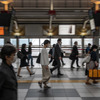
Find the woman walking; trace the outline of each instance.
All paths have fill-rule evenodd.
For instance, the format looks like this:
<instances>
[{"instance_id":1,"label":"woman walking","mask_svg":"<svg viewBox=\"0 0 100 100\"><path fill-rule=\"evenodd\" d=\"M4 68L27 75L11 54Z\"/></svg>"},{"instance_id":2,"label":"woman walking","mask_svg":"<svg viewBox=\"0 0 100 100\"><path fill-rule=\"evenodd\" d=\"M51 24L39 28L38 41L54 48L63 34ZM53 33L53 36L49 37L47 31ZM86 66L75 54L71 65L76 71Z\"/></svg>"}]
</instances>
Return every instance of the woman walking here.
<instances>
[{"instance_id":1,"label":"woman walking","mask_svg":"<svg viewBox=\"0 0 100 100\"><path fill-rule=\"evenodd\" d=\"M91 85L90 81L89 83L90 78L88 77L89 73L89 69L97 69L98 67L97 54L96 52L98 47L95 45L93 45L90 51L91 53L90 54L91 58L90 62L86 64L86 69L85 74L87 75L86 84ZM95 84L99 82L95 81L95 79L94 78L93 83ZM89 64L91 61L91 65ZM90 68L91 66L92 68ZM92 67L92 66L93 66L94 67Z\"/></svg>"},{"instance_id":2,"label":"woman walking","mask_svg":"<svg viewBox=\"0 0 100 100\"><path fill-rule=\"evenodd\" d=\"M21 60L21 62L20 66L18 70L18 75L16 76L21 77L23 76L20 76L20 72L22 67L26 67L30 75L30 76L34 74L35 73L33 73L30 71L28 63L25 61L28 59L27 54L28 56L28 52L26 50L26 44L22 44L22 46L21 51L24 56Z\"/></svg>"}]
</instances>

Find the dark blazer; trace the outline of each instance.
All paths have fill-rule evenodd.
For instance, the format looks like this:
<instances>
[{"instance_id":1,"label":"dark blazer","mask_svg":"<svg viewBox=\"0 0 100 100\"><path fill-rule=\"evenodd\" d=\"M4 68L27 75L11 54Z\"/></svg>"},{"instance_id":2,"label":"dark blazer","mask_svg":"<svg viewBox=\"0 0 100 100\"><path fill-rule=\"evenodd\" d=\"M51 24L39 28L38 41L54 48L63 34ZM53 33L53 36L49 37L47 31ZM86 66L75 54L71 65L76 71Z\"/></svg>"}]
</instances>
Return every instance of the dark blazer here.
<instances>
[{"instance_id":1,"label":"dark blazer","mask_svg":"<svg viewBox=\"0 0 100 100\"><path fill-rule=\"evenodd\" d=\"M61 47L60 49L58 42L55 46L55 52L54 57L55 59L59 59L60 56L61 58Z\"/></svg>"},{"instance_id":2,"label":"dark blazer","mask_svg":"<svg viewBox=\"0 0 100 100\"><path fill-rule=\"evenodd\" d=\"M2 63L0 67L0 100L17 100L17 81L13 68L13 66L9 66L5 63Z\"/></svg>"},{"instance_id":3,"label":"dark blazer","mask_svg":"<svg viewBox=\"0 0 100 100\"><path fill-rule=\"evenodd\" d=\"M98 61L97 58L97 53L94 51L92 51L91 54L91 60L94 61Z\"/></svg>"},{"instance_id":4,"label":"dark blazer","mask_svg":"<svg viewBox=\"0 0 100 100\"><path fill-rule=\"evenodd\" d=\"M79 54L78 49L76 45L74 45L72 49L72 52L70 56L70 59L73 60L77 58L77 57L75 56Z\"/></svg>"},{"instance_id":5,"label":"dark blazer","mask_svg":"<svg viewBox=\"0 0 100 100\"><path fill-rule=\"evenodd\" d=\"M24 56L21 60L21 62L20 67L24 67L29 66L27 62L25 61L28 59L27 54L28 56L28 52L24 49L21 50L21 51L24 55Z\"/></svg>"},{"instance_id":6,"label":"dark blazer","mask_svg":"<svg viewBox=\"0 0 100 100\"><path fill-rule=\"evenodd\" d=\"M21 49L21 51L24 55L24 59L25 57L27 60L28 56L27 58L28 53L25 49Z\"/></svg>"},{"instance_id":7,"label":"dark blazer","mask_svg":"<svg viewBox=\"0 0 100 100\"><path fill-rule=\"evenodd\" d=\"M32 49L30 45L28 48L28 54L32 54Z\"/></svg>"}]
</instances>

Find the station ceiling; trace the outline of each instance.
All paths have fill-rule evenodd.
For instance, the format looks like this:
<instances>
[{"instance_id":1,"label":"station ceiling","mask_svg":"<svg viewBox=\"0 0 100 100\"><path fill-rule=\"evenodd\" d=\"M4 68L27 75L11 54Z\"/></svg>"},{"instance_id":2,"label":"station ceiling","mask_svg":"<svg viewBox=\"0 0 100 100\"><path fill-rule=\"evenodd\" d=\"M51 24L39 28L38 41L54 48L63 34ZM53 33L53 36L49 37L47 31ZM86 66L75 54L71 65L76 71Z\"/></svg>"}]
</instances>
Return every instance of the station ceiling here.
<instances>
[{"instance_id":1,"label":"station ceiling","mask_svg":"<svg viewBox=\"0 0 100 100\"><path fill-rule=\"evenodd\" d=\"M54 10L56 11L56 15L54 16L53 23L58 24L71 23L78 24L83 23L83 22L88 16L88 10L90 9L91 5L91 1L89 0L54 0ZM14 1L13 4L16 11L16 15L19 23L29 23L27 24L34 23L40 23L38 24L44 23L44 24L49 22L50 17L48 13L48 12L50 9L50 0L12 0ZM4 5L0 4L1 7Z\"/></svg>"}]
</instances>

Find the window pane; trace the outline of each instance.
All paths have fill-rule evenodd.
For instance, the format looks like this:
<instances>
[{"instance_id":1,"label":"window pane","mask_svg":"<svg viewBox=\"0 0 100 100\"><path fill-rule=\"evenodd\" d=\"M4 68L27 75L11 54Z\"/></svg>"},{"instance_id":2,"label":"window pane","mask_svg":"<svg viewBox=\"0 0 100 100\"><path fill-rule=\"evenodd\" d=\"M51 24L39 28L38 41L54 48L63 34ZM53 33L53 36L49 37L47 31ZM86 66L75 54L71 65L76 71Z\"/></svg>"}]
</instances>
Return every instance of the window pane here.
<instances>
[{"instance_id":1,"label":"window pane","mask_svg":"<svg viewBox=\"0 0 100 100\"><path fill-rule=\"evenodd\" d=\"M40 40L40 46L42 46L43 42L46 40L51 40L47 38L43 38L41 39Z\"/></svg>"},{"instance_id":2,"label":"window pane","mask_svg":"<svg viewBox=\"0 0 100 100\"><path fill-rule=\"evenodd\" d=\"M51 45L58 43L57 42L57 38L53 39L51 39Z\"/></svg>"},{"instance_id":3,"label":"window pane","mask_svg":"<svg viewBox=\"0 0 100 100\"><path fill-rule=\"evenodd\" d=\"M71 46L71 39L62 39L62 45L67 46Z\"/></svg>"},{"instance_id":4,"label":"window pane","mask_svg":"<svg viewBox=\"0 0 100 100\"><path fill-rule=\"evenodd\" d=\"M17 46L17 42L16 39L10 39L10 42L15 46Z\"/></svg>"},{"instance_id":5,"label":"window pane","mask_svg":"<svg viewBox=\"0 0 100 100\"><path fill-rule=\"evenodd\" d=\"M28 44L28 39L19 39L19 45L20 47L23 43L24 44L28 45L29 43Z\"/></svg>"},{"instance_id":6,"label":"window pane","mask_svg":"<svg viewBox=\"0 0 100 100\"><path fill-rule=\"evenodd\" d=\"M3 46L4 44L4 39L0 39L0 46Z\"/></svg>"},{"instance_id":7,"label":"window pane","mask_svg":"<svg viewBox=\"0 0 100 100\"><path fill-rule=\"evenodd\" d=\"M89 42L92 46L93 44L93 39L89 38L85 39L84 40L84 45L86 48Z\"/></svg>"},{"instance_id":8,"label":"window pane","mask_svg":"<svg viewBox=\"0 0 100 100\"><path fill-rule=\"evenodd\" d=\"M82 39L80 39L76 38L77 39L73 38L75 39L72 39L72 45L74 45L74 42L77 41L78 42L78 46L82 46Z\"/></svg>"},{"instance_id":9,"label":"window pane","mask_svg":"<svg viewBox=\"0 0 100 100\"><path fill-rule=\"evenodd\" d=\"M32 38L31 37L30 42L32 42L32 45L35 46L39 46L39 39L36 39Z\"/></svg>"}]
</instances>

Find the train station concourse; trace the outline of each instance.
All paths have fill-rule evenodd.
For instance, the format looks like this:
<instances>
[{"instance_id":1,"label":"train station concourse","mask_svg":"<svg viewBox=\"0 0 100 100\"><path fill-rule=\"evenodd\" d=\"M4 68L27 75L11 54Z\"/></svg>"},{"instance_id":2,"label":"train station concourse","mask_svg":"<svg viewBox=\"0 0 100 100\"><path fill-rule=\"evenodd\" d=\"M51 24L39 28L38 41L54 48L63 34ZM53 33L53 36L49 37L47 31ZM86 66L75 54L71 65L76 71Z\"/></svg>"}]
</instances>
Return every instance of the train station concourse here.
<instances>
[{"instance_id":1,"label":"train station concourse","mask_svg":"<svg viewBox=\"0 0 100 100\"><path fill-rule=\"evenodd\" d=\"M0 0L0 100L100 100L100 0Z\"/></svg>"}]
</instances>

